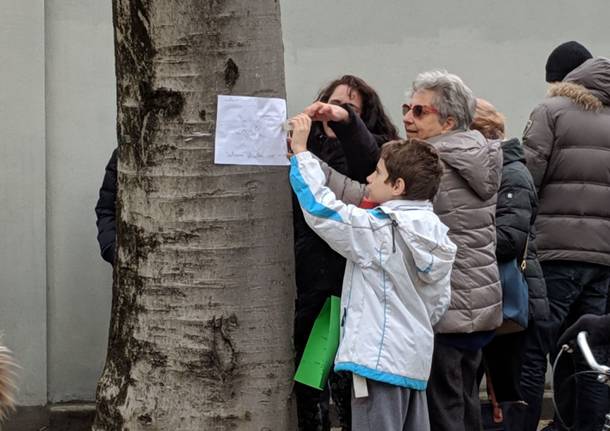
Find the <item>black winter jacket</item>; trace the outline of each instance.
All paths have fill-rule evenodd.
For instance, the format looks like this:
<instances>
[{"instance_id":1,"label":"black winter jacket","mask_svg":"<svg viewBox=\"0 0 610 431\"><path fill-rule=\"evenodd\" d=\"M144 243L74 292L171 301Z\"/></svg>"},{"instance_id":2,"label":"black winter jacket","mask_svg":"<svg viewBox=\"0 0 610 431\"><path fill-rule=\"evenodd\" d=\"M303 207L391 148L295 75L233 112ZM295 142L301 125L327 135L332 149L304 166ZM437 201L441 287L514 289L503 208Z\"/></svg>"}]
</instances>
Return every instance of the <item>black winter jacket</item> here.
<instances>
[{"instance_id":1,"label":"black winter jacket","mask_svg":"<svg viewBox=\"0 0 610 431\"><path fill-rule=\"evenodd\" d=\"M307 226L298 201L293 193L293 209L295 252L297 294L297 313L317 314L325 299L330 295L340 295L345 266L345 259L335 252ZM345 123L329 122L329 126L336 135L337 139L328 138L324 133L321 123L314 123L308 138L308 150L337 171L357 181L364 183L367 177L375 168L378 158L379 146L392 138L372 134L361 120L348 105L342 105L350 114L349 121Z\"/></svg>"},{"instance_id":2,"label":"black winter jacket","mask_svg":"<svg viewBox=\"0 0 610 431\"><path fill-rule=\"evenodd\" d=\"M97 239L99 244L102 258L113 265L115 257L116 231L116 209L117 187L117 149L115 149L106 167L105 175L99 193L99 198L95 208L98 233Z\"/></svg>"},{"instance_id":3,"label":"black winter jacket","mask_svg":"<svg viewBox=\"0 0 610 431\"><path fill-rule=\"evenodd\" d=\"M538 208L538 198L532 177L525 165L525 158L523 149L518 138L513 138L502 143L503 157L503 169L496 210L496 229L497 239L496 256L499 261L506 261L516 258L520 264L525 251L526 241L529 235L525 274L528 285L530 318L538 320L547 319L549 312L549 307L542 270L538 261L536 249L534 225Z\"/></svg>"}]
</instances>

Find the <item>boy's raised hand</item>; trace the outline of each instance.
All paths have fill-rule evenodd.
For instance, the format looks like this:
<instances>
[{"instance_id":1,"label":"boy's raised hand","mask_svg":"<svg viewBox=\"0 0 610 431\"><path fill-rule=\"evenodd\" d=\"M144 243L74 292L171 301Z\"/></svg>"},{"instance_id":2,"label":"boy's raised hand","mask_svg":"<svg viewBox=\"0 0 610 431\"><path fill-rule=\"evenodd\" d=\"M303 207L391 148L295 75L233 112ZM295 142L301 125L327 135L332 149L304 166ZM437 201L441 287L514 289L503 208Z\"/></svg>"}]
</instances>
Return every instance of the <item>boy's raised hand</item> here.
<instances>
[{"instance_id":1,"label":"boy's raised hand","mask_svg":"<svg viewBox=\"0 0 610 431\"><path fill-rule=\"evenodd\" d=\"M340 106L318 101L304 109L304 113L308 114L313 121L324 121L347 122L349 119L349 112Z\"/></svg>"},{"instance_id":2,"label":"boy's raised hand","mask_svg":"<svg viewBox=\"0 0 610 431\"><path fill-rule=\"evenodd\" d=\"M311 126L312 120L306 113L302 113L294 117L289 120L293 128L292 132L292 136L290 140L290 146L293 154L297 154L302 152L307 151L307 141Z\"/></svg>"}]
</instances>

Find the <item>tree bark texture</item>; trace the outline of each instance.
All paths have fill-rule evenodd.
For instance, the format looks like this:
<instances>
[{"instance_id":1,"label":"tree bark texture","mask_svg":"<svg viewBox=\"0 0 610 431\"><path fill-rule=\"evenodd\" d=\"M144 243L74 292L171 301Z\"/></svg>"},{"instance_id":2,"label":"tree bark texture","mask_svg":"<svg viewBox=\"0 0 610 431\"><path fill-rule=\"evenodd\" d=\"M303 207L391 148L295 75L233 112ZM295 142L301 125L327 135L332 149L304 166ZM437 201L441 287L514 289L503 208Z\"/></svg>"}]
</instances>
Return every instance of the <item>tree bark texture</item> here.
<instances>
[{"instance_id":1,"label":"tree bark texture","mask_svg":"<svg viewBox=\"0 0 610 431\"><path fill-rule=\"evenodd\" d=\"M93 430L291 430L295 426L291 396L293 367L292 330L294 300L291 207L286 167L214 166L213 151L217 94L284 97L284 71L279 2L271 0L113 0L118 107L117 131L119 143L118 194L118 255L114 275L112 312L107 362L97 388L97 413Z\"/></svg>"}]
</instances>

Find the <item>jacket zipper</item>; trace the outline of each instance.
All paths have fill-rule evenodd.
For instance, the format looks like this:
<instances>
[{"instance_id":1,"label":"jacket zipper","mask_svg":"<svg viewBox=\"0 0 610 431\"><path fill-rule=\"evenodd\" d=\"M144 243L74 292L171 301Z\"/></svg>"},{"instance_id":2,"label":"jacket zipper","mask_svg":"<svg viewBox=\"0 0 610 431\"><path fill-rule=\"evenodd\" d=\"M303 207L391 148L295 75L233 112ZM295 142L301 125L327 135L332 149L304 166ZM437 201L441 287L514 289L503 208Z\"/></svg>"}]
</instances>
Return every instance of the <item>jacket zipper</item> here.
<instances>
[{"instance_id":1,"label":"jacket zipper","mask_svg":"<svg viewBox=\"0 0 610 431\"><path fill-rule=\"evenodd\" d=\"M395 229L398 225L398 223L394 220L392 218L392 224L391 228L392 236L392 252L394 253L396 252L395 235Z\"/></svg>"},{"instance_id":2,"label":"jacket zipper","mask_svg":"<svg viewBox=\"0 0 610 431\"><path fill-rule=\"evenodd\" d=\"M346 320L347 316L347 312L350 306L353 286L353 268L352 266L350 273L350 281L348 295L348 300L346 306L347 307L343 307L343 315L341 319L341 327L344 327L345 325Z\"/></svg>"}]
</instances>

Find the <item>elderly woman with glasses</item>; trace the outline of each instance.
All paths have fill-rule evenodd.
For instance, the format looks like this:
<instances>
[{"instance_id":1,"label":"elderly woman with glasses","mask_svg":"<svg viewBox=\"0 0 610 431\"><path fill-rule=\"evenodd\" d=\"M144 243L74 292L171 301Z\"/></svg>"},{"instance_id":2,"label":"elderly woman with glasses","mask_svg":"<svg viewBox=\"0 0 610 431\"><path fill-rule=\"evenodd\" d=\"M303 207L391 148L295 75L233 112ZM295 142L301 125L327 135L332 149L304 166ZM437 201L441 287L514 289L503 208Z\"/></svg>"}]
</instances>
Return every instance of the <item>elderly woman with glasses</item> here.
<instances>
[{"instance_id":1,"label":"elderly woman with glasses","mask_svg":"<svg viewBox=\"0 0 610 431\"><path fill-rule=\"evenodd\" d=\"M403 106L403 121L408 138L426 139L439 153L444 169L439 191L433 202L434 208L443 223L450 227L449 238L459 247L451 276L452 295L449 309L435 328L435 343L431 374L427 389L431 428L438 431L451 430L471 431L481 429L481 421L477 372L481 359L481 349L494 337L494 330L502 323L502 295L495 253L496 234L495 221L495 210L502 166L502 154L499 142L490 142L478 131L469 130L475 111L476 102L471 91L458 76L443 71L432 71L419 74L412 85L410 101ZM365 195L365 186L349 180L330 169L326 169L327 184L342 201L359 205Z\"/></svg>"},{"instance_id":2,"label":"elderly woman with glasses","mask_svg":"<svg viewBox=\"0 0 610 431\"><path fill-rule=\"evenodd\" d=\"M481 358L481 349L493 336L494 330L502 322L502 295L495 255L495 210L502 166L502 155L499 143L490 143L477 131L469 130L474 114L476 103L471 91L458 76L440 71L431 71L418 75L412 85L410 102L403 107L405 129L408 136L427 140L437 149L445 168L439 191L434 202L434 208L441 219L450 229L450 238L459 247L451 277L452 297L448 311L435 328L436 335L432 369L427 392L432 430L478 430L481 425L478 391L477 372Z\"/></svg>"}]
</instances>

